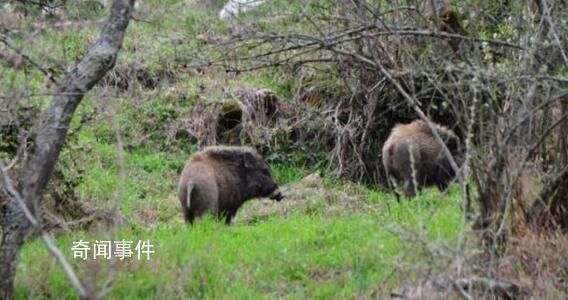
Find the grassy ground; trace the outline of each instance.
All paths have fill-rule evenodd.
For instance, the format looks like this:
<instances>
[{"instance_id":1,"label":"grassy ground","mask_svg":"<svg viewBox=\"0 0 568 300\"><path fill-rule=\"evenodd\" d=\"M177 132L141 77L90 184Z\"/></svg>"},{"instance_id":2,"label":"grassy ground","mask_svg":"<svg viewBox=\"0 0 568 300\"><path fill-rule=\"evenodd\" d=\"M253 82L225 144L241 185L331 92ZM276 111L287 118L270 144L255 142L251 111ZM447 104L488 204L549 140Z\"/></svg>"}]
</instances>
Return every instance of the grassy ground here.
<instances>
[{"instance_id":1,"label":"grassy ground","mask_svg":"<svg viewBox=\"0 0 568 300\"><path fill-rule=\"evenodd\" d=\"M321 168L317 165L289 164L272 164L274 176L290 196L284 202L252 201L238 214L235 224L226 226L207 218L190 227L183 224L176 194L177 177L188 157L197 147L192 143L176 138L175 129L180 119L187 115L195 99L204 98L215 100L228 98L233 87L248 86L271 88L283 99L291 97L295 82L293 77L284 73L268 72L230 76L221 72L198 75L182 68L182 64L216 53L204 53L198 36L212 32L228 32L231 25L216 20L214 11L195 1L143 1L136 14L138 20L132 23L115 70L132 78L136 69L143 69L146 77L162 77L157 86L145 87L143 82L132 80L128 89L98 87L85 98L75 118L67 146L61 155L60 166L63 173L80 179L75 191L79 200L110 208L120 186L114 123L118 125L124 143L126 179L120 201L120 211L127 224L117 231L118 240L149 240L156 248L150 260L127 259L117 263L117 273L110 292L111 299L264 298L322 298L385 297L391 289L408 279L433 266L427 248L416 241L428 241L429 245L442 245L451 249L459 246L460 234L465 227L459 207L459 198L455 190L447 196L433 190L410 202L397 203L391 195L361 186L332 179L324 172L324 179L314 187L301 181L303 177ZM69 15L72 22L57 30L39 31L34 39L12 37L16 46L21 46L30 57L50 63L74 61L83 54L88 44L95 39L105 13L75 9ZM25 246L16 281L16 298L77 298L60 267L56 264L41 240L31 239ZM106 259L75 260L71 251L72 241L108 240L108 234L91 230L59 234L56 242L78 271L80 277L89 287L102 286L109 263ZM0 68L4 80L0 80L0 88L10 95L18 95L31 105L44 106L51 100L42 74L38 71L22 72Z\"/></svg>"},{"instance_id":2,"label":"grassy ground","mask_svg":"<svg viewBox=\"0 0 568 300\"><path fill-rule=\"evenodd\" d=\"M169 222L159 222L152 228L137 226L121 229L116 238L133 241L148 240L154 245L155 252L149 260L133 258L118 263L118 271L110 295L112 299L166 298L171 299L198 298L234 299L251 298L329 299L387 295L389 291L400 283L401 269L412 264L418 273L421 262L427 263L426 249L415 243L414 234L434 245L443 245L453 249L457 246L459 233L464 228L456 197L443 197L434 190L415 201L399 204L383 194L375 191L360 191L358 199L345 198L337 201L361 201L360 207L350 210L325 198L311 199L309 204L268 202L264 205L287 207L287 215L276 214L261 220L245 220L257 213L253 208L257 202L250 203L239 215L234 226L225 226L211 219L205 219L191 227L184 226L178 213ZM39 239L26 244L17 278L17 298L42 297L49 295L65 298L76 297L60 267L53 260ZM71 242L81 240L108 240L108 235L89 232L76 232L58 237L58 244L79 271L85 282L102 284L109 263L106 259L88 260L72 259ZM338 189L350 191L349 187L337 186ZM342 194L338 191L331 190L331 194ZM338 205L344 208L333 212Z\"/></svg>"}]
</instances>

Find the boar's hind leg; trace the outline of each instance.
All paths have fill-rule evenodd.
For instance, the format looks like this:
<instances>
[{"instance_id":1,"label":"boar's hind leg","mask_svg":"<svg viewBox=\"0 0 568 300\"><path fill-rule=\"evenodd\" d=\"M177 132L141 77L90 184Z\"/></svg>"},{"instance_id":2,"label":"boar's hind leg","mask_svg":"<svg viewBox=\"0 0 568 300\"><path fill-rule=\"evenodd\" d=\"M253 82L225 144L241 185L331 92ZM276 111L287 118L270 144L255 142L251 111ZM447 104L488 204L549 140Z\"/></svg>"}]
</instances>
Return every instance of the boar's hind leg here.
<instances>
[{"instance_id":1,"label":"boar's hind leg","mask_svg":"<svg viewBox=\"0 0 568 300\"><path fill-rule=\"evenodd\" d=\"M446 194L448 194L449 190L449 183L447 182L441 182L437 184L438 189L443 193Z\"/></svg>"},{"instance_id":2,"label":"boar's hind leg","mask_svg":"<svg viewBox=\"0 0 568 300\"><path fill-rule=\"evenodd\" d=\"M191 209L191 202L192 194L194 191L194 184L190 181L185 184L180 191L179 199L182 207L185 222L191 224L193 223L194 215L194 214Z\"/></svg>"},{"instance_id":3,"label":"boar's hind leg","mask_svg":"<svg viewBox=\"0 0 568 300\"><path fill-rule=\"evenodd\" d=\"M232 220L236 214L236 210L230 209L232 210L227 210L223 215L225 220L225 224L229 226Z\"/></svg>"},{"instance_id":4,"label":"boar's hind leg","mask_svg":"<svg viewBox=\"0 0 568 300\"><path fill-rule=\"evenodd\" d=\"M186 222L191 225L192 225L195 219L195 214L193 212L189 212L187 216L186 217Z\"/></svg>"}]
</instances>

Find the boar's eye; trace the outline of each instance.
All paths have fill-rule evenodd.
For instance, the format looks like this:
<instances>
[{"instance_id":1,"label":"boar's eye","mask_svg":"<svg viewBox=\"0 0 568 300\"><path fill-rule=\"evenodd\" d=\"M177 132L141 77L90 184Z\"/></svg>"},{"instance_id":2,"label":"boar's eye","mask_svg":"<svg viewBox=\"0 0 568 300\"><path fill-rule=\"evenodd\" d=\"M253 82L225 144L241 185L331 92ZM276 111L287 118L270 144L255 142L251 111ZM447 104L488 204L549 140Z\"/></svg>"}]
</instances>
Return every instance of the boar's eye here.
<instances>
[{"instance_id":1,"label":"boar's eye","mask_svg":"<svg viewBox=\"0 0 568 300\"><path fill-rule=\"evenodd\" d=\"M270 174L269 170L267 168L263 168L261 172L262 172L262 174L269 176Z\"/></svg>"}]
</instances>

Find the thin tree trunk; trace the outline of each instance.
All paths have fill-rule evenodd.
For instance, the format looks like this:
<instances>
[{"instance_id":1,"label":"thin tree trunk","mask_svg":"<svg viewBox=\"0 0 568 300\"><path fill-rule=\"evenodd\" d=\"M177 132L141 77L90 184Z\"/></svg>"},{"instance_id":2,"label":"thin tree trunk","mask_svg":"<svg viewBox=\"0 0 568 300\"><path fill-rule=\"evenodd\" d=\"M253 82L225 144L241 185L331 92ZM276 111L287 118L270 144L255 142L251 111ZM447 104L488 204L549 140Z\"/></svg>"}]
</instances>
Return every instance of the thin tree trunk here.
<instances>
[{"instance_id":1,"label":"thin tree trunk","mask_svg":"<svg viewBox=\"0 0 568 300\"><path fill-rule=\"evenodd\" d=\"M135 0L114 0L112 6L110 15L97 42L91 46L88 53L65 77L58 85L52 105L45 111L39 123L35 124L33 131L35 137L33 149L18 180L18 189L25 200L28 207L37 217L36 208L40 207L42 196L58 158L61 149L64 144L71 119L86 92L90 90L114 65L130 20ZM2 243L0 247L0 299L9 299L12 295L16 270L19 260L21 249L27 235L31 232L32 226L26 218L18 204L12 200L9 204L8 211L4 221Z\"/></svg>"}]
</instances>

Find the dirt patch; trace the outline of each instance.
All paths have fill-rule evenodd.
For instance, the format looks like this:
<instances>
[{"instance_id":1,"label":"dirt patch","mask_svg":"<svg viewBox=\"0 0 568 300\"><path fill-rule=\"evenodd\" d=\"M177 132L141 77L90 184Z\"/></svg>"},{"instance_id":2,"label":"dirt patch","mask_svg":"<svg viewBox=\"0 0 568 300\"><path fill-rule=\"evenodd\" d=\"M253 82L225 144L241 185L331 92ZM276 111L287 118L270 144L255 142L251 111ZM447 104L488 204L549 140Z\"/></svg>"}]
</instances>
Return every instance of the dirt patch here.
<instances>
[{"instance_id":1,"label":"dirt patch","mask_svg":"<svg viewBox=\"0 0 568 300\"><path fill-rule=\"evenodd\" d=\"M0 33L5 33L18 30L22 27L25 22L25 17L22 13L5 11L4 7L0 7Z\"/></svg>"},{"instance_id":2,"label":"dirt patch","mask_svg":"<svg viewBox=\"0 0 568 300\"><path fill-rule=\"evenodd\" d=\"M149 206L143 206L136 208L135 213L134 213L142 224L146 227L152 227L156 225L158 221L158 213L156 209Z\"/></svg>"},{"instance_id":3,"label":"dirt patch","mask_svg":"<svg viewBox=\"0 0 568 300\"><path fill-rule=\"evenodd\" d=\"M568 237L560 234L553 236L539 233L525 226L523 233L518 231L510 238L503 254L498 257L488 258L489 253L469 252L462 264L461 276L454 274L453 258L441 256L430 263L421 276L416 277L417 267L413 266L407 270L403 270L402 282L400 288L394 289L391 294L391 298L412 299L463 299L464 293L475 299L565 299L568 274ZM442 262L444 264L438 265L440 273L431 274L432 266ZM419 278L406 281L404 278Z\"/></svg>"},{"instance_id":4,"label":"dirt patch","mask_svg":"<svg viewBox=\"0 0 568 300\"><path fill-rule=\"evenodd\" d=\"M539 233L527 228L522 232L518 232L511 238L504 254L497 262L496 270L499 277L510 278L519 278L522 284L530 288L532 295L538 299L559 299L562 290L566 298L566 292L568 273L568 236L561 234L556 235Z\"/></svg>"},{"instance_id":5,"label":"dirt patch","mask_svg":"<svg viewBox=\"0 0 568 300\"><path fill-rule=\"evenodd\" d=\"M281 127L279 123L285 113L284 105L274 92L266 89L256 89L244 88L236 92L233 98L220 102L198 101L194 106L189 116L183 120L178 131L185 132L197 140L199 146L205 146L219 144L262 144L270 142L271 138ZM182 136L180 132L177 136Z\"/></svg>"},{"instance_id":6,"label":"dirt patch","mask_svg":"<svg viewBox=\"0 0 568 300\"><path fill-rule=\"evenodd\" d=\"M237 215L237 222L242 222L247 224L251 224L268 219L274 216L281 216L285 218L293 211L299 211L309 215L318 214L323 214L329 217L364 210L368 205L361 196L344 191L326 188L321 181L319 174L315 173L305 177L301 181L292 183L281 187L281 191L285 194L285 198L280 202L264 199L250 201L241 209Z\"/></svg>"},{"instance_id":7,"label":"dirt patch","mask_svg":"<svg viewBox=\"0 0 568 300\"><path fill-rule=\"evenodd\" d=\"M122 65L114 67L99 83L99 85L106 86L111 86L121 90L127 90L135 83L147 89L155 89L161 82L166 81L171 82L175 80L175 71L165 67L157 70L151 70L143 65L135 64L131 64L127 65Z\"/></svg>"},{"instance_id":8,"label":"dirt patch","mask_svg":"<svg viewBox=\"0 0 568 300\"><path fill-rule=\"evenodd\" d=\"M186 116L181 118L176 127L176 137L197 144L199 148L206 146L220 144L253 146L271 162L289 163L293 161L300 161L304 163L320 162L325 159L324 155L332 150L336 138L332 120L328 118L316 107L307 102L303 103L283 101L272 90L249 88L239 88L236 92L224 94L225 101L211 101L201 98L195 102L190 113Z\"/></svg>"}]
</instances>

